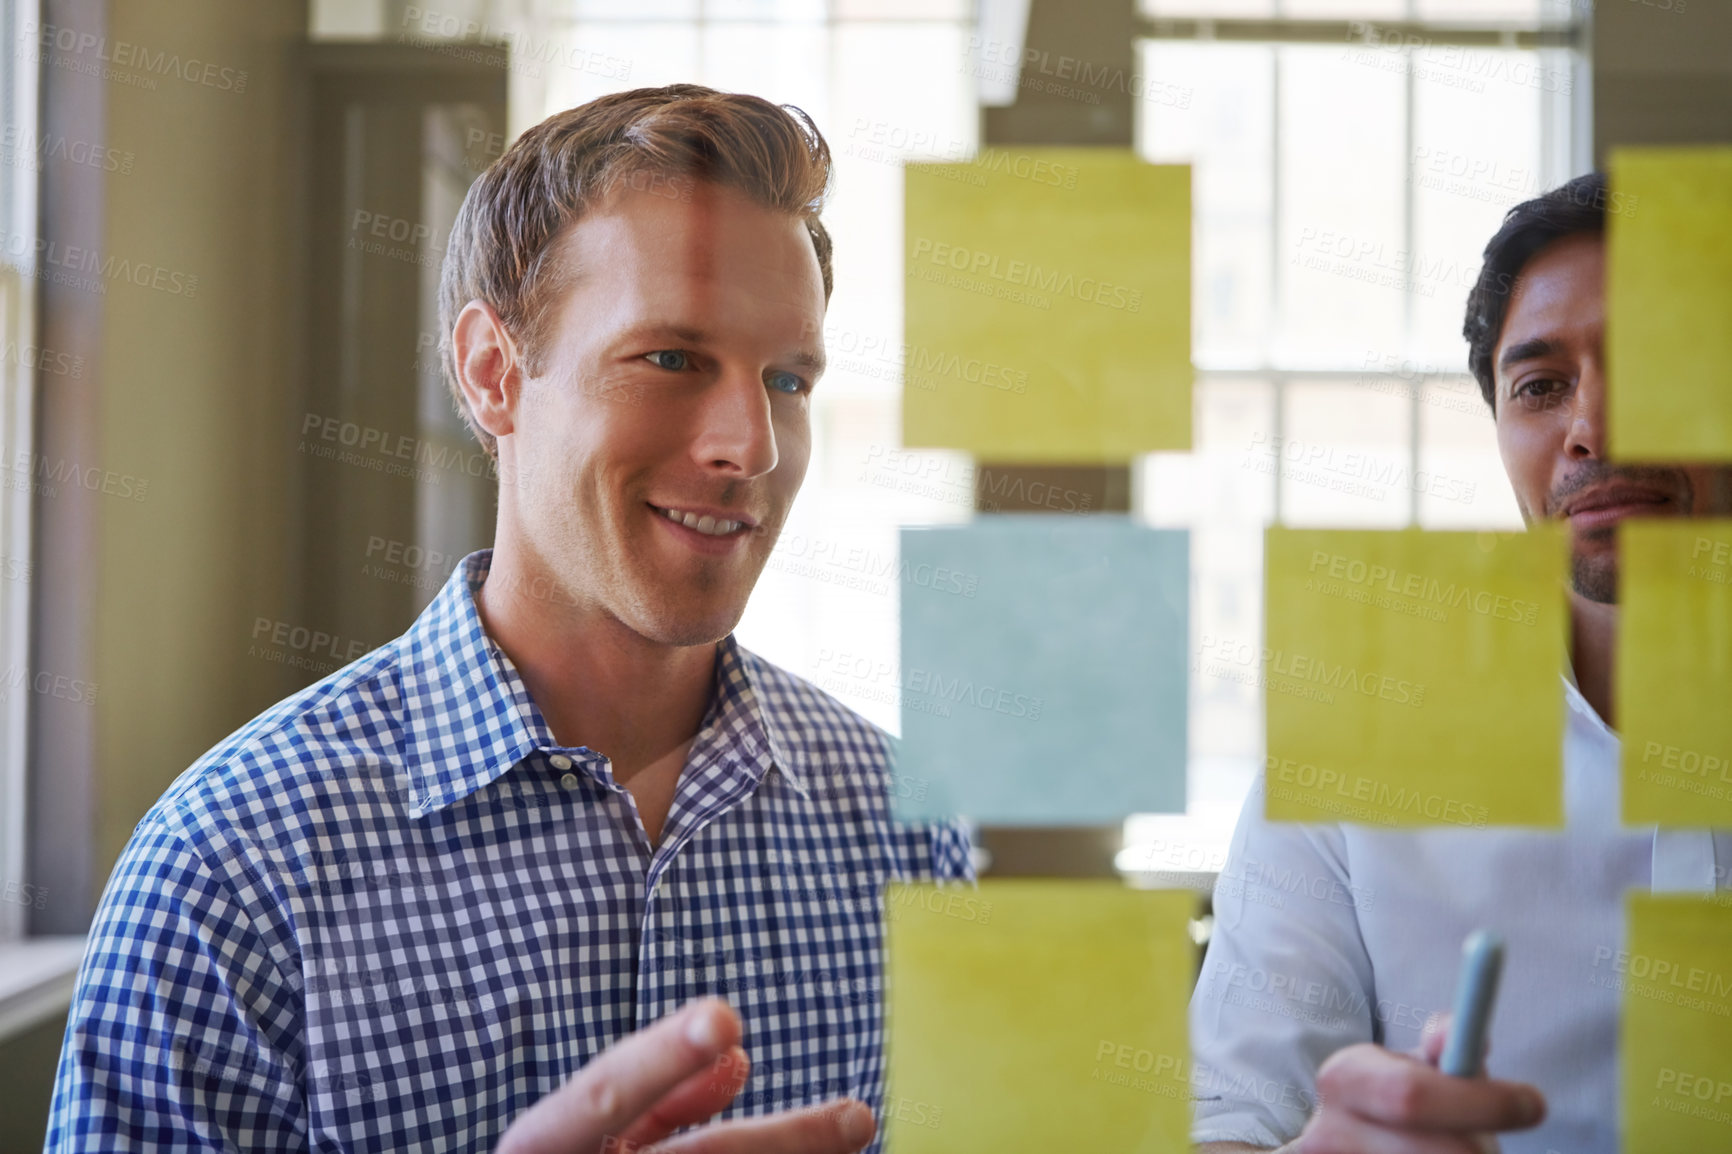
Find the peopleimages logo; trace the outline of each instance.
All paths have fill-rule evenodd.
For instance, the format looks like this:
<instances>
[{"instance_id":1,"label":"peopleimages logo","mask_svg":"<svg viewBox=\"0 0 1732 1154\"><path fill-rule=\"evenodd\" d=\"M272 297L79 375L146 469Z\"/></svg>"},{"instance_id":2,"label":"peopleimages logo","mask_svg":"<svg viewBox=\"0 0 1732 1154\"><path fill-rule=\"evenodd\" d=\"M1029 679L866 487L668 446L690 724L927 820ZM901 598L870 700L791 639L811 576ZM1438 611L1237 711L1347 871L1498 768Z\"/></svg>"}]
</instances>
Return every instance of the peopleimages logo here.
<instances>
[{"instance_id":1,"label":"peopleimages logo","mask_svg":"<svg viewBox=\"0 0 1732 1154\"><path fill-rule=\"evenodd\" d=\"M1266 789L1272 797L1351 816L1350 820L1369 820L1376 824L1394 824L1394 814L1406 813L1435 822L1483 828L1489 819L1489 809L1445 796L1391 783L1287 758L1268 756L1265 760Z\"/></svg>"},{"instance_id":2,"label":"peopleimages logo","mask_svg":"<svg viewBox=\"0 0 1732 1154\"><path fill-rule=\"evenodd\" d=\"M72 28L27 19L21 23L20 39L34 40L37 50L54 50L65 57L86 58L94 64L136 70L150 75L176 78L185 82L239 94L245 92L249 76L248 72L189 57L119 40L114 41ZM110 69L99 70L106 78L126 79L125 74L107 75ZM66 67L65 61L56 60L54 65ZM98 71L94 68L77 70Z\"/></svg>"},{"instance_id":3,"label":"peopleimages logo","mask_svg":"<svg viewBox=\"0 0 1732 1154\"><path fill-rule=\"evenodd\" d=\"M1384 565L1318 550L1313 552L1308 569L1310 574L1394 595L1433 603L1446 608L1466 607L1479 614L1532 626L1537 620L1537 603L1473 588L1465 583L1443 582L1436 578L1413 572L1403 572Z\"/></svg>"},{"instance_id":4,"label":"peopleimages logo","mask_svg":"<svg viewBox=\"0 0 1732 1154\"><path fill-rule=\"evenodd\" d=\"M1262 667L1273 677L1289 679L1417 707L1423 705L1427 686L1382 671L1363 670L1342 661L1331 666L1326 659L1221 639L1205 634L1202 640L1201 661L1228 662L1250 668Z\"/></svg>"},{"instance_id":5,"label":"peopleimages logo","mask_svg":"<svg viewBox=\"0 0 1732 1154\"><path fill-rule=\"evenodd\" d=\"M1135 312L1140 310L1143 291L1086 276L1079 278L1073 274L1015 259L1006 260L997 254L917 236L913 250L913 261L925 262L972 276L979 276L1040 293L1066 297L1122 311Z\"/></svg>"},{"instance_id":6,"label":"peopleimages logo","mask_svg":"<svg viewBox=\"0 0 1732 1154\"><path fill-rule=\"evenodd\" d=\"M891 920L897 920L905 909L918 908L928 912L982 925L990 923L993 903L976 896L976 891L953 887L938 887L927 885L907 884L898 886L888 892L887 911Z\"/></svg>"}]
</instances>

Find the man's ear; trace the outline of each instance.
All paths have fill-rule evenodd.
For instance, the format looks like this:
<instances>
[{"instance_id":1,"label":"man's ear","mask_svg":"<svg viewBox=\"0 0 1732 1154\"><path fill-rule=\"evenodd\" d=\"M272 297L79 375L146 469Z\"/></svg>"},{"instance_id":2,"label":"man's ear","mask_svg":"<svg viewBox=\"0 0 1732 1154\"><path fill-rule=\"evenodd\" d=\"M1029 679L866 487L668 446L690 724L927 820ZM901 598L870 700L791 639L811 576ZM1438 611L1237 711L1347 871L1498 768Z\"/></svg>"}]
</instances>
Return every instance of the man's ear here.
<instances>
[{"instance_id":1,"label":"man's ear","mask_svg":"<svg viewBox=\"0 0 1732 1154\"><path fill-rule=\"evenodd\" d=\"M515 344L495 310L487 303L477 299L469 302L458 316L452 332L453 356L461 389L476 423L496 438L512 433L521 383L520 362Z\"/></svg>"}]
</instances>

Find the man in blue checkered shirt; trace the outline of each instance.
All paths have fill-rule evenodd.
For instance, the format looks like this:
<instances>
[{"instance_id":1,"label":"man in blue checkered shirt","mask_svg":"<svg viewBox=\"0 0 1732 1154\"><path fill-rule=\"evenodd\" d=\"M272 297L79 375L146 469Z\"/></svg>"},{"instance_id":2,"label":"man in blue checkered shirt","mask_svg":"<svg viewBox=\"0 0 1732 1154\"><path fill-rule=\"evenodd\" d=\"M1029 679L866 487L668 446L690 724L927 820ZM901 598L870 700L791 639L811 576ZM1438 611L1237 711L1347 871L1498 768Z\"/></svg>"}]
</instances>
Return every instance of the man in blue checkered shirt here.
<instances>
[{"instance_id":1,"label":"man in blue checkered shirt","mask_svg":"<svg viewBox=\"0 0 1732 1154\"><path fill-rule=\"evenodd\" d=\"M823 693L738 647L731 635L803 479L810 451L809 394L823 367L822 322L831 287L829 239L817 217L830 177L828 149L805 115L752 98L681 86L613 95L555 116L525 134L471 188L451 237L439 295L446 367L457 405L500 469L495 547L469 555L405 635L267 711L197 760L141 820L105 889L81 971L58 1070L47 1147L51 1151L262 1151L501 1150L517 1154L617 1151L855 1151L872 1144L884 1097L880 900L887 879L970 878L965 834L953 826L903 827L889 819L886 736Z\"/></svg>"}]
</instances>

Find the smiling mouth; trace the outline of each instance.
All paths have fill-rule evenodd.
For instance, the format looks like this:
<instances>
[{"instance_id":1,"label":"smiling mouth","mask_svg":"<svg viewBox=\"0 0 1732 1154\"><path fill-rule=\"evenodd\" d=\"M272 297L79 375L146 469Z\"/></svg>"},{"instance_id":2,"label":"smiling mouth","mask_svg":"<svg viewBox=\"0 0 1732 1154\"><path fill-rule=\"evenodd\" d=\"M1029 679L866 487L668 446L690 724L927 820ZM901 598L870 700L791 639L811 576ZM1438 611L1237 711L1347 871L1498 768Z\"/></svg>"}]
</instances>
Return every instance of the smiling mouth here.
<instances>
[{"instance_id":1,"label":"smiling mouth","mask_svg":"<svg viewBox=\"0 0 1732 1154\"><path fill-rule=\"evenodd\" d=\"M706 536L722 538L740 534L750 528L746 521L723 519L712 515L655 506L651 504L650 508L668 520Z\"/></svg>"},{"instance_id":2,"label":"smiling mouth","mask_svg":"<svg viewBox=\"0 0 1732 1154\"><path fill-rule=\"evenodd\" d=\"M1589 497L1568 507L1564 516L1578 529L1588 531L1607 528L1628 516L1647 514L1672 504L1672 499L1668 495L1645 489L1619 489Z\"/></svg>"}]
</instances>

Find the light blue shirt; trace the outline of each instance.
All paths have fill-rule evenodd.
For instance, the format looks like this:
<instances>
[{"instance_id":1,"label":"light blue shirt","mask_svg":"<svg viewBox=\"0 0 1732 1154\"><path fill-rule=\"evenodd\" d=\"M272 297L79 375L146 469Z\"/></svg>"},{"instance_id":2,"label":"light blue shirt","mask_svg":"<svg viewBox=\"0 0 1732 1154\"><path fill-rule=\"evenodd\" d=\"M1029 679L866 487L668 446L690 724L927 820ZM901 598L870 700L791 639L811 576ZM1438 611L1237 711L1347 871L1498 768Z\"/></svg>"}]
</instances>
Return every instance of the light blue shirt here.
<instances>
[{"instance_id":1,"label":"light blue shirt","mask_svg":"<svg viewBox=\"0 0 1732 1154\"><path fill-rule=\"evenodd\" d=\"M1196 1142L1237 1141L1275 1148L1299 1135L1316 1102L1315 1071L1335 1050L1369 1040L1399 1051L1415 1049L1429 1014L1449 1011L1464 937L1477 927L1495 928L1507 941L1505 966L1490 1032L1489 1076L1534 1083L1548 1099L1548 1119L1537 1129L1499 1136L1505 1154L1618 1154L1618 1023L1624 970L1624 898L1626 890L1695 891L1726 889L1732 832L1621 828L1619 822L1619 739L1567 680L1564 757L1566 830L1444 829L1398 832L1355 825L1266 823L1260 782L1248 798L1215 892L1215 928L1191 1005Z\"/></svg>"}]
</instances>

